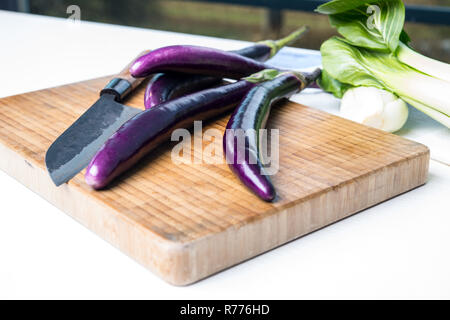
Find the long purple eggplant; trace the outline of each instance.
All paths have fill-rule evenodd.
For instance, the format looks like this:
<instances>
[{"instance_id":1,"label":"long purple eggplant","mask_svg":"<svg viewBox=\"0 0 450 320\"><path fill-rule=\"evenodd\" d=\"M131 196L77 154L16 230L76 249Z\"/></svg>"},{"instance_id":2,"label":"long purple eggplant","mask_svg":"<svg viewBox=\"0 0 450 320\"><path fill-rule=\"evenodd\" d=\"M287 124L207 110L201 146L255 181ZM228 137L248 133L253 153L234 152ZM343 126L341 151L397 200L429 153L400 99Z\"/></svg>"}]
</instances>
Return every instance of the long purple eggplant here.
<instances>
[{"instance_id":1,"label":"long purple eggplant","mask_svg":"<svg viewBox=\"0 0 450 320\"><path fill-rule=\"evenodd\" d=\"M229 78L237 80L266 69L270 69L270 67L261 62L245 57L239 55L235 53L207 47L184 45L176 45L157 49L137 59L130 69L130 72L134 78L146 77L152 74L171 72L178 72L192 74L197 74L225 78Z\"/></svg>"},{"instance_id":2,"label":"long purple eggplant","mask_svg":"<svg viewBox=\"0 0 450 320\"><path fill-rule=\"evenodd\" d=\"M145 110L128 121L109 138L90 162L85 175L85 182L97 190L103 188L116 177L131 167L141 158L169 138L174 129L189 127L196 120L205 120L230 110L237 106L250 89L254 87L255 83L242 80L225 86L205 90L161 104L157 107Z\"/></svg>"},{"instance_id":3,"label":"long purple eggplant","mask_svg":"<svg viewBox=\"0 0 450 320\"><path fill-rule=\"evenodd\" d=\"M181 96L218 85L222 82L221 78L199 75L189 75L171 72L173 73L167 73L157 74L152 78L147 86L144 99L144 104L146 109L153 107L159 104ZM258 42L252 45L238 50L230 51L254 60L263 62L273 57L283 47L299 39L309 29L306 27L302 27L283 38L278 40L267 40Z\"/></svg>"},{"instance_id":4,"label":"long purple eggplant","mask_svg":"<svg viewBox=\"0 0 450 320\"><path fill-rule=\"evenodd\" d=\"M176 73L158 73L149 82L146 88L144 99L145 108L148 109L170 100L195 92L221 84L224 81L220 78L207 76Z\"/></svg>"},{"instance_id":5,"label":"long purple eggplant","mask_svg":"<svg viewBox=\"0 0 450 320\"><path fill-rule=\"evenodd\" d=\"M321 74L319 69L310 74L304 74L296 72L285 72L274 70L264 70L259 76L247 78L248 81L252 81L252 78L259 81L260 76L272 78L271 80L262 83L253 88L242 101L231 117L227 125L223 140L224 153L230 168L246 186L262 199L266 201L273 201L276 197L276 192L273 185L265 171L260 158L259 139L260 130L264 128L270 113L271 106L280 99L289 97L305 88Z\"/></svg>"}]
</instances>

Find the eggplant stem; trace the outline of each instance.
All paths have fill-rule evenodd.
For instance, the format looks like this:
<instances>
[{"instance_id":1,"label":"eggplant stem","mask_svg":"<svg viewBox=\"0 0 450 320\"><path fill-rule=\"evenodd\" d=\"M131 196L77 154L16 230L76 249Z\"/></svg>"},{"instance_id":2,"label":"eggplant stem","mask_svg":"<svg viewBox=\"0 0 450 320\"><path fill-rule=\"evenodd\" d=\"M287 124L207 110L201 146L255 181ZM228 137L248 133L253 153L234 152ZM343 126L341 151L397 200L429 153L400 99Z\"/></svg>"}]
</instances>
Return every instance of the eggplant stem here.
<instances>
[{"instance_id":1,"label":"eggplant stem","mask_svg":"<svg viewBox=\"0 0 450 320\"><path fill-rule=\"evenodd\" d=\"M276 40L269 40L258 42L258 43L266 45L270 47L271 49L270 57L272 57L280 51L283 47L292 43L296 41L302 37L309 29L309 27L307 26L303 26L282 39Z\"/></svg>"},{"instance_id":2,"label":"eggplant stem","mask_svg":"<svg viewBox=\"0 0 450 320\"><path fill-rule=\"evenodd\" d=\"M302 74L304 77L306 82L306 86L308 86L313 82L315 81L321 76L322 70L321 68L318 68L311 72L303 72Z\"/></svg>"},{"instance_id":3,"label":"eggplant stem","mask_svg":"<svg viewBox=\"0 0 450 320\"><path fill-rule=\"evenodd\" d=\"M266 69L252 75L248 77L243 78L243 80L253 83L259 83L272 80L282 75L287 74L292 74L298 78L301 83L301 87L300 90L302 90L320 77L322 71L319 67L312 72L301 72L288 70Z\"/></svg>"},{"instance_id":4,"label":"eggplant stem","mask_svg":"<svg viewBox=\"0 0 450 320\"><path fill-rule=\"evenodd\" d=\"M290 73L297 77L299 80L301 84L300 89L300 91L307 87L312 83L317 80L320 76L322 71L320 68L316 68L313 72L308 72L288 71L280 73L280 75L283 74Z\"/></svg>"},{"instance_id":5,"label":"eggplant stem","mask_svg":"<svg viewBox=\"0 0 450 320\"><path fill-rule=\"evenodd\" d=\"M266 81L272 80L278 76L283 73L285 73L285 71L281 71L276 69L265 69L257 73L251 75L247 77L246 77L242 79L252 83L258 83Z\"/></svg>"}]
</instances>

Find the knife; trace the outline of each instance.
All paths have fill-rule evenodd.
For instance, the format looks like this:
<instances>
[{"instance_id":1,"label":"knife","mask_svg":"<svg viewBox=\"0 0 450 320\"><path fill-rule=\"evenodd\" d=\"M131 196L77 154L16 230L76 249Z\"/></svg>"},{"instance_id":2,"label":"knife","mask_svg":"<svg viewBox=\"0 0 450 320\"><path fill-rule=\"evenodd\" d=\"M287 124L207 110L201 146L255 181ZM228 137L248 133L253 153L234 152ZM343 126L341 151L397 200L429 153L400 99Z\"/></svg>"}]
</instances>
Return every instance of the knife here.
<instances>
[{"instance_id":1,"label":"knife","mask_svg":"<svg viewBox=\"0 0 450 320\"><path fill-rule=\"evenodd\" d=\"M63 133L57 138L47 151L45 159L46 166L51 178L57 187L66 182L67 182L87 166L95 154L111 135L127 121L134 116L143 111L143 110L126 106L121 103L127 95L137 88L144 78L134 79L129 72L130 63L126 68L112 79L101 91L99 99L79 118ZM138 57L150 52L144 51Z\"/></svg>"}]
</instances>

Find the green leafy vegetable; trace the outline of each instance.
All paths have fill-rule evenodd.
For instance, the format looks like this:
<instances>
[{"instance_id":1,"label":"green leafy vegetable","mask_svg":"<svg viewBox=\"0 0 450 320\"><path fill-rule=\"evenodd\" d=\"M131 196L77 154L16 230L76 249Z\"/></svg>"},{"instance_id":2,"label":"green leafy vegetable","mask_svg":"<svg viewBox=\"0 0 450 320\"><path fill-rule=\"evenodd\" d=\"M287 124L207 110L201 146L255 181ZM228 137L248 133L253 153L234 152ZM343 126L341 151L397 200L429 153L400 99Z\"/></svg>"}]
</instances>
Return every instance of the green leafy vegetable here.
<instances>
[{"instance_id":1,"label":"green leafy vegetable","mask_svg":"<svg viewBox=\"0 0 450 320\"><path fill-rule=\"evenodd\" d=\"M405 17L405 8L402 0L333 0L318 7L316 11L329 15L331 25L352 45L369 49L392 52L401 62L409 65L415 69L434 77L450 82L450 65L439 61L428 58L416 52L406 45L411 41L409 37L403 29Z\"/></svg>"},{"instance_id":2,"label":"green leafy vegetable","mask_svg":"<svg viewBox=\"0 0 450 320\"><path fill-rule=\"evenodd\" d=\"M435 110L427 113L437 120L448 126L447 122L442 122L442 117L449 117L450 113L450 83L442 81L421 73L395 59L388 53L375 51L356 47L349 44L341 38L333 37L322 44L321 49L323 68L329 76L342 83L356 87L361 86L365 86L374 87L392 92L403 98L407 101L411 101L419 103L427 108ZM441 114L437 116L436 112Z\"/></svg>"},{"instance_id":3,"label":"green leafy vegetable","mask_svg":"<svg viewBox=\"0 0 450 320\"><path fill-rule=\"evenodd\" d=\"M322 44L321 51L324 70L321 78L318 82L322 88L340 98L351 88L363 86L368 87L373 87L394 93L418 109L440 122L449 127L450 111L450 65L421 55L408 46L410 39L408 35L403 29L405 17L405 8L402 0L334 0L318 7L316 11L329 15L330 22L344 38L334 37Z\"/></svg>"}]
</instances>

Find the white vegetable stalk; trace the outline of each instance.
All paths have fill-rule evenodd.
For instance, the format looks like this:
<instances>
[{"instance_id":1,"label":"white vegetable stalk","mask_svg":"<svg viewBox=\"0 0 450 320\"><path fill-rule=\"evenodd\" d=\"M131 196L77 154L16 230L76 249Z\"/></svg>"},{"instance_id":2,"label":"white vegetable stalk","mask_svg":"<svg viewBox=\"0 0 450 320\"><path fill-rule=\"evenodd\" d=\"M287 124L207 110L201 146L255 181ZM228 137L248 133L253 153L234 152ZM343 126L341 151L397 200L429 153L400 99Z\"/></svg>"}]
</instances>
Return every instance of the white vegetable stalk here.
<instances>
[{"instance_id":1,"label":"white vegetable stalk","mask_svg":"<svg viewBox=\"0 0 450 320\"><path fill-rule=\"evenodd\" d=\"M397 51L397 58L402 62L416 69L433 77L450 82L450 65L446 63L435 60L420 54L410 48L406 45L400 41Z\"/></svg>"},{"instance_id":2,"label":"white vegetable stalk","mask_svg":"<svg viewBox=\"0 0 450 320\"><path fill-rule=\"evenodd\" d=\"M358 87L347 90L342 99L340 112L343 117L369 126L389 132L394 132L400 130L407 121L409 111L405 102L390 92L372 87Z\"/></svg>"},{"instance_id":3,"label":"white vegetable stalk","mask_svg":"<svg viewBox=\"0 0 450 320\"><path fill-rule=\"evenodd\" d=\"M397 71L391 70L382 70L379 66L371 69L372 73L386 85L391 90L400 96L404 96L417 101L450 117L450 82L437 79L417 72L413 72L401 70Z\"/></svg>"},{"instance_id":4,"label":"white vegetable stalk","mask_svg":"<svg viewBox=\"0 0 450 320\"><path fill-rule=\"evenodd\" d=\"M430 117L444 125L448 128L450 129L450 117L438 111L412 99L406 97L402 97L403 101L404 100L412 106L424 113L428 115Z\"/></svg>"}]
</instances>

